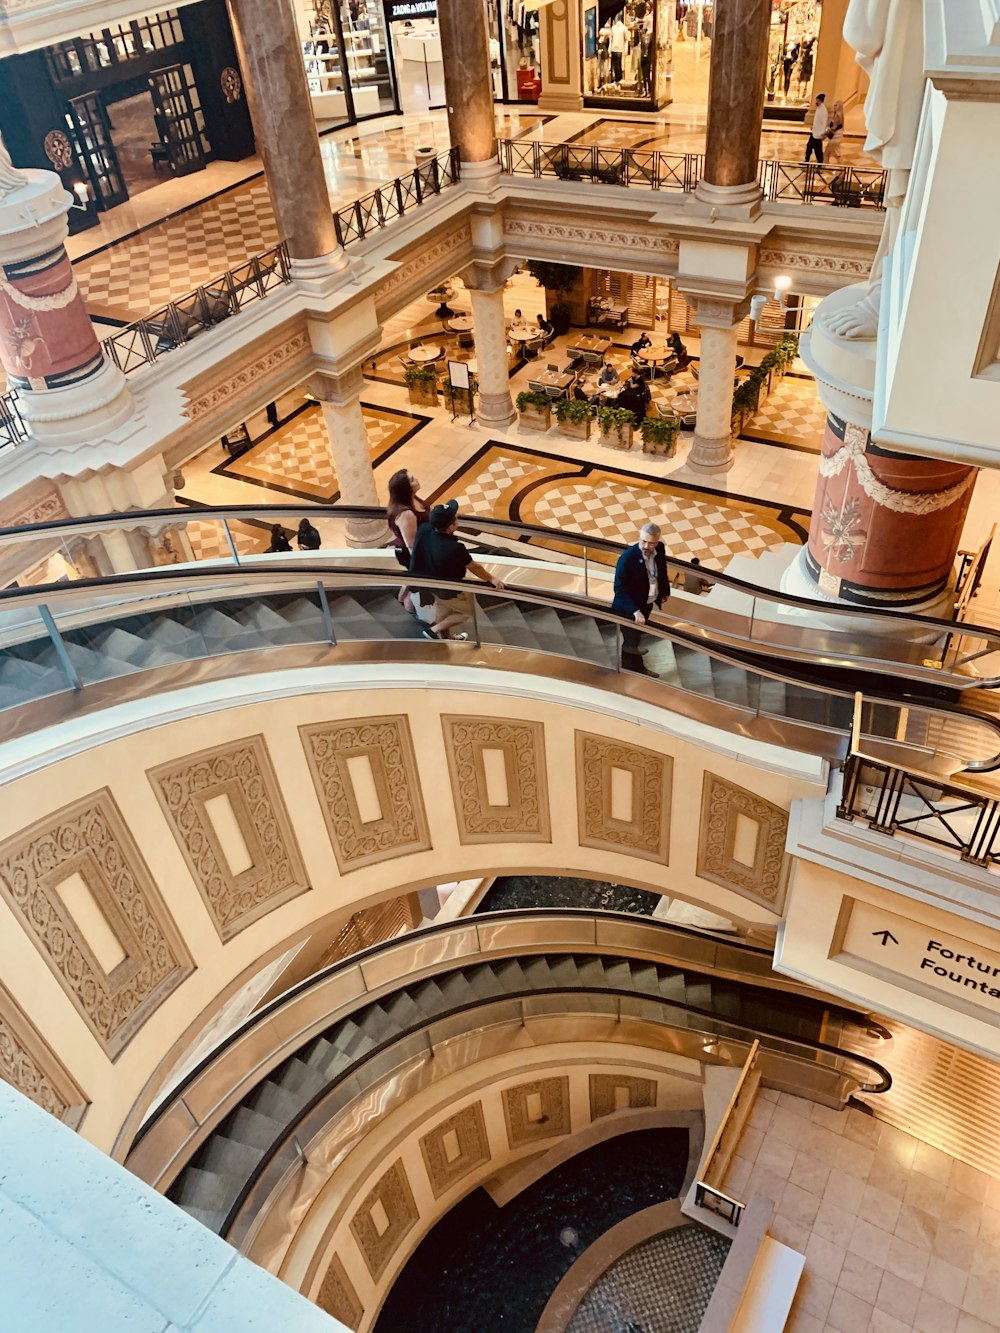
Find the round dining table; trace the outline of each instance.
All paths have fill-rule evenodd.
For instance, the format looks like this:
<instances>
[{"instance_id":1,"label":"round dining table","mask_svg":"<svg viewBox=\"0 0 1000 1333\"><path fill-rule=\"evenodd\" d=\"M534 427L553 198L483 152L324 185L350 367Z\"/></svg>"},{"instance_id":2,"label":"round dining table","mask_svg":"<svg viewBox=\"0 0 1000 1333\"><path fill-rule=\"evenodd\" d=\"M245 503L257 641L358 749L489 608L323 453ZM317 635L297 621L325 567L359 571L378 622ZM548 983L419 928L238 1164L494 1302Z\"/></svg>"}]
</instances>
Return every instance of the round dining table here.
<instances>
[{"instance_id":1,"label":"round dining table","mask_svg":"<svg viewBox=\"0 0 1000 1333\"><path fill-rule=\"evenodd\" d=\"M438 360L444 355L444 349L438 345L423 345L415 348L411 348L409 352L409 359L414 362L419 363L426 363Z\"/></svg>"},{"instance_id":2,"label":"round dining table","mask_svg":"<svg viewBox=\"0 0 1000 1333\"><path fill-rule=\"evenodd\" d=\"M511 325L508 330L508 337L519 342L525 343L542 339L546 336L539 327L528 325L519 326Z\"/></svg>"},{"instance_id":3,"label":"round dining table","mask_svg":"<svg viewBox=\"0 0 1000 1333\"><path fill-rule=\"evenodd\" d=\"M473 317L468 314L459 314L454 317L446 321L446 326L450 331L458 333L463 332L472 332L474 327Z\"/></svg>"},{"instance_id":4,"label":"round dining table","mask_svg":"<svg viewBox=\"0 0 1000 1333\"><path fill-rule=\"evenodd\" d=\"M634 356L645 364L649 366L654 373L660 367L664 365L675 356L673 349L663 343L653 343L648 346L637 349Z\"/></svg>"}]
</instances>

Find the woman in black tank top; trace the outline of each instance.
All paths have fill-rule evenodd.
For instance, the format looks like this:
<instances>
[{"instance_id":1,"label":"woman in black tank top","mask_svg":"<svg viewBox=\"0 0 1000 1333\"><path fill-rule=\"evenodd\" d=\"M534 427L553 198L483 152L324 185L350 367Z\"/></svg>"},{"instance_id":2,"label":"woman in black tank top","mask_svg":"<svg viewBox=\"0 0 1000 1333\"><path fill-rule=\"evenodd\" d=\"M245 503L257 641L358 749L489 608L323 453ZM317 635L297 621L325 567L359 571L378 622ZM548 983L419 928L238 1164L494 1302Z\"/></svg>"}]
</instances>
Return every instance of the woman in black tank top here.
<instances>
[{"instance_id":1,"label":"woman in black tank top","mask_svg":"<svg viewBox=\"0 0 1000 1333\"><path fill-rule=\"evenodd\" d=\"M429 519L429 506L418 494L420 482L411 472L401 469L392 475L389 481L389 501L387 507L387 521L395 540L394 551L397 559L404 569L409 569L411 550L418 527ZM413 610L410 590L405 586L400 589L398 599L409 611Z\"/></svg>"}]
</instances>

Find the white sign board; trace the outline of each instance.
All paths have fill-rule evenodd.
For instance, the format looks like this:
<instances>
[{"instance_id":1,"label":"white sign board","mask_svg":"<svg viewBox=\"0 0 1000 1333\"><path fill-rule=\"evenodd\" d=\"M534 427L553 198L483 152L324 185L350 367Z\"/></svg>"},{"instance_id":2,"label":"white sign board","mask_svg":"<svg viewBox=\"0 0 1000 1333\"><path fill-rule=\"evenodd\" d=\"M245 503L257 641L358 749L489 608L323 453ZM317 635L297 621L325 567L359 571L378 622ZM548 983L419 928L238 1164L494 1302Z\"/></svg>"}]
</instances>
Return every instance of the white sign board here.
<instances>
[{"instance_id":1,"label":"white sign board","mask_svg":"<svg viewBox=\"0 0 1000 1333\"><path fill-rule=\"evenodd\" d=\"M1000 954L861 900L844 897L829 956L836 961L934 999L943 999L952 1008L962 1008L978 1017L1000 1017Z\"/></svg>"},{"instance_id":2,"label":"white sign board","mask_svg":"<svg viewBox=\"0 0 1000 1333\"><path fill-rule=\"evenodd\" d=\"M448 360L448 375L453 388L457 389L468 390L471 386L469 367L466 362Z\"/></svg>"}]
</instances>

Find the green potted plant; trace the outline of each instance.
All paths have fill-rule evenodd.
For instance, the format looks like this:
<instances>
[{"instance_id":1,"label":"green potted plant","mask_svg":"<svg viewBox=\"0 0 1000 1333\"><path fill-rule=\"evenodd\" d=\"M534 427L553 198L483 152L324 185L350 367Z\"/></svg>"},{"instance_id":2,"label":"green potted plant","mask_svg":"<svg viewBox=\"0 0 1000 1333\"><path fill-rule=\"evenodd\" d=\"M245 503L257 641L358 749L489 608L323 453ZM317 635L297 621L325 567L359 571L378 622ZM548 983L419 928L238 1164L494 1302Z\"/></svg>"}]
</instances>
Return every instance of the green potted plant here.
<instances>
[{"instance_id":1,"label":"green potted plant","mask_svg":"<svg viewBox=\"0 0 1000 1333\"><path fill-rule=\"evenodd\" d=\"M529 260L526 266L529 272L545 290L548 315L557 336L562 336L568 332L571 322L571 312L565 297L577 282L580 270L574 266L551 261Z\"/></svg>"},{"instance_id":2,"label":"green potted plant","mask_svg":"<svg viewBox=\"0 0 1000 1333\"><path fill-rule=\"evenodd\" d=\"M647 417L643 421L640 427L643 451L650 454L669 457L673 456L680 427L680 420L675 417Z\"/></svg>"},{"instance_id":3,"label":"green potted plant","mask_svg":"<svg viewBox=\"0 0 1000 1333\"><path fill-rule=\"evenodd\" d=\"M475 386L473 380L469 387L452 385L450 377L446 377L442 386L447 404L454 404L455 411L472 414L472 396Z\"/></svg>"},{"instance_id":4,"label":"green potted plant","mask_svg":"<svg viewBox=\"0 0 1000 1333\"><path fill-rule=\"evenodd\" d=\"M589 438L591 425L595 410L593 405L587 401L568 398L563 398L556 401L555 412L558 433L567 437L585 440Z\"/></svg>"},{"instance_id":5,"label":"green potted plant","mask_svg":"<svg viewBox=\"0 0 1000 1333\"><path fill-rule=\"evenodd\" d=\"M516 398L516 406L520 416L520 423L527 428L544 432L549 430L551 423L551 401L546 394L535 391L520 391Z\"/></svg>"},{"instance_id":6,"label":"green potted plant","mask_svg":"<svg viewBox=\"0 0 1000 1333\"><path fill-rule=\"evenodd\" d=\"M635 415L632 411L611 406L598 406L596 413L598 428L598 443L611 447L626 450L631 449L633 441L633 429L635 422Z\"/></svg>"},{"instance_id":7,"label":"green potted plant","mask_svg":"<svg viewBox=\"0 0 1000 1333\"><path fill-rule=\"evenodd\" d=\"M414 365L404 367L404 381L408 390L410 405L438 406L438 391L437 374L433 365Z\"/></svg>"}]
</instances>

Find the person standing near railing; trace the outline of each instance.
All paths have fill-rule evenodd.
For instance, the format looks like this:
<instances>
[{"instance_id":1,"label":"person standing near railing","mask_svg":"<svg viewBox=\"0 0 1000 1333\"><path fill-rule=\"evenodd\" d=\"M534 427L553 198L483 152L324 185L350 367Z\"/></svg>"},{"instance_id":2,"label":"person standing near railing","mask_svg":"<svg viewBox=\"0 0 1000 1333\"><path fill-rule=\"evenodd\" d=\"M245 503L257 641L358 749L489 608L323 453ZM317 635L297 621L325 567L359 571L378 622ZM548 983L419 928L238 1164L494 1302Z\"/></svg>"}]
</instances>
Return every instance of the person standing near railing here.
<instances>
[{"instance_id":1,"label":"person standing near railing","mask_svg":"<svg viewBox=\"0 0 1000 1333\"><path fill-rule=\"evenodd\" d=\"M818 164L822 165L824 161L824 153L823 149L824 141L829 125L829 112L825 104L825 94L821 93L816 96L810 135L807 143L804 161L807 165L814 154Z\"/></svg>"},{"instance_id":2,"label":"person standing near railing","mask_svg":"<svg viewBox=\"0 0 1000 1333\"><path fill-rule=\"evenodd\" d=\"M475 561L465 545L455 536L458 502L454 499L430 509L429 521L421 526L415 538L409 571L416 576L456 581L465 579L467 570L497 590L503 590L505 584L491 576L483 566ZM467 639L468 634L452 632L473 615L474 598L471 591L436 590L432 591L418 590L418 598L421 608L427 608L429 597L434 610L433 627L424 624L423 631L428 638Z\"/></svg>"},{"instance_id":3,"label":"person standing near railing","mask_svg":"<svg viewBox=\"0 0 1000 1333\"><path fill-rule=\"evenodd\" d=\"M823 160L824 164L829 165L841 162L842 143L844 135L845 120L844 103L839 100L834 102L826 135Z\"/></svg>"},{"instance_id":4,"label":"person standing near railing","mask_svg":"<svg viewBox=\"0 0 1000 1333\"><path fill-rule=\"evenodd\" d=\"M625 549L616 564L611 612L630 623L622 631L622 667L640 674L653 675L642 662L639 627L647 624L653 613L670 595L668 568L659 525L647 521L640 530L637 543Z\"/></svg>"}]
</instances>

